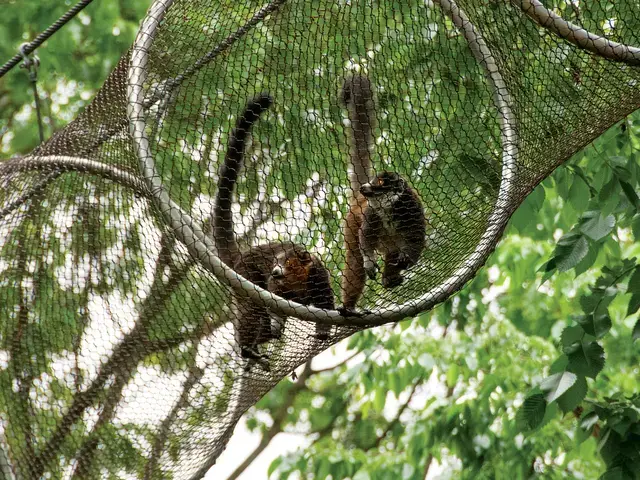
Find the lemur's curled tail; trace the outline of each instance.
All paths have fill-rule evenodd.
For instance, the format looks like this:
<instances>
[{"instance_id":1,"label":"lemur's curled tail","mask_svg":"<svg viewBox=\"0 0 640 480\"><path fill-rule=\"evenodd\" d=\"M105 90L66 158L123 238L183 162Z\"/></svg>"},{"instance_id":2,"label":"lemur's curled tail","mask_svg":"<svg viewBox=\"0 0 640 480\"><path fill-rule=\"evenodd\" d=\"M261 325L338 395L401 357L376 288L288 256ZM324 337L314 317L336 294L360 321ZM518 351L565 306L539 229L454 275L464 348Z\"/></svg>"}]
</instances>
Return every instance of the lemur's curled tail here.
<instances>
[{"instance_id":1,"label":"lemur's curled tail","mask_svg":"<svg viewBox=\"0 0 640 480\"><path fill-rule=\"evenodd\" d=\"M319 258L309 253L304 246L288 242L272 242L251 247L240 252L234 233L233 217L231 211L233 194L239 173L242 168L247 139L253 124L274 102L268 94L261 94L248 103L230 135L226 155L220 170L219 185L213 212L213 234L220 259L239 274L254 284L286 299L307 305L314 305L320 308L331 309L335 308L329 273ZM247 367L255 360L265 369L269 369L268 357L259 351L260 345L281 337L286 319L275 316L266 307L237 296L233 301L235 313L232 317L236 340L240 348L241 356L250 360ZM317 324L315 338L326 341L330 335L330 326Z\"/></svg>"},{"instance_id":2,"label":"lemur's curled tail","mask_svg":"<svg viewBox=\"0 0 640 480\"><path fill-rule=\"evenodd\" d=\"M355 75L345 79L342 90L342 102L347 109L350 122L349 134L350 140L350 161L351 165L350 180L354 198L357 196L362 185L370 182L372 165L371 156L371 151L373 143L373 129L375 125L375 116L373 95L370 81L365 75Z\"/></svg>"},{"instance_id":3,"label":"lemur's curled tail","mask_svg":"<svg viewBox=\"0 0 640 480\"><path fill-rule=\"evenodd\" d=\"M243 164L245 146L253 125L259 118L262 113L269 109L273 102L272 96L266 94L261 94L248 102L243 113L239 118L234 129L230 134L228 146L223 164L220 171L219 186L213 214L213 234L216 241L216 245L220 259L229 266L233 266L239 255L239 250L234 232L233 219L231 210L233 193L238 176Z\"/></svg>"},{"instance_id":4,"label":"lemur's curled tail","mask_svg":"<svg viewBox=\"0 0 640 480\"><path fill-rule=\"evenodd\" d=\"M344 231L346 255L346 263L341 285L341 294L342 308L346 311L353 311L364 290L366 279L363 257L359 246L359 233L362 227L364 210L368 207L367 199L360 192L361 186L370 183L372 166L371 153L373 141L373 130L375 123L374 103L371 84L368 78L363 75L354 75L344 80L341 97L345 107L347 108L350 125L348 132L350 143L350 170L349 175L352 194L349 208L344 227Z\"/></svg>"}]
</instances>

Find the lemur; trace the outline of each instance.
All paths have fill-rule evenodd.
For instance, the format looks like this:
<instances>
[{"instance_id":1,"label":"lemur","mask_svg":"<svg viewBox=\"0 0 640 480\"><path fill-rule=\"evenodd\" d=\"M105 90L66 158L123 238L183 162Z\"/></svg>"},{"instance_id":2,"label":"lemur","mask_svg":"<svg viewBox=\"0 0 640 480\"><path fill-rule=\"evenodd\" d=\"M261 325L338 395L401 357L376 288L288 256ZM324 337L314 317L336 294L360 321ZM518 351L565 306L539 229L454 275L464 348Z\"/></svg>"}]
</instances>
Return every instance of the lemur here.
<instances>
[{"instance_id":1,"label":"lemur","mask_svg":"<svg viewBox=\"0 0 640 480\"><path fill-rule=\"evenodd\" d=\"M238 273L260 287L289 300L326 309L335 309L335 304L328 271L320 259L308 252L304 246L289 242L273 242L252 247L245 251L240 251L235 236L231 209L233 192L243 163L245 146L252 126L274 101L268 94L261 94L249 102L231 134L223 165L220 170L219 183L212 219L214 240L221 260ZM267 358L259 352L258 346L270 340L280 338L284 325L284 320L270 313L268 309L244 299L236 298L238 308L234 320L235 335L243 357L257 362L268 370ZM316 324L315 337L321 340L328 339L331 326Z\"/></svg>"},{"instance_id":2,"label":"lemur","mask_svg":"<svg viewBox=\"0 0 640 480\"><path fill-rule=\"evenodd\" d=\"M384 255L384 269L382 275L382 283L385 288L394 288L404 281L401 272L417 263L426 243L426 221L421 201L416 193L401 176L393 172L382 172L371 179L371 154L375 116L372 88L369 79L363 75L354 75L345 79L342 90L342 100L348 111L351 161L350 182L353 194L344 227L346 264L341 284L342 311L346 314L353 313L363 292L367 276L374 280L378 271L376 251Z\"/></svg>"}]
</instances>

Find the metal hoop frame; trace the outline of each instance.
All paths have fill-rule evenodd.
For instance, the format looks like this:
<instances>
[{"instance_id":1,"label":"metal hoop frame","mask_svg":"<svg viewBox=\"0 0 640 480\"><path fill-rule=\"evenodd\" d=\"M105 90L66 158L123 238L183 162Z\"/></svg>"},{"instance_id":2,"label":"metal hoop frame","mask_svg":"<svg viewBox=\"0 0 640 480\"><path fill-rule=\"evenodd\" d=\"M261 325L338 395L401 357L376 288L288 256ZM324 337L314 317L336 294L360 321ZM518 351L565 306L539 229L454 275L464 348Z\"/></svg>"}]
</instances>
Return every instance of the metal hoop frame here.
<instances>
[{"instance_id":1,"label":"metal hoop frame","mask_svg":"<svg viewBox=\"0 0 640 480\"><path fill-rule=\"evenodd\" d=\"M582 49L586 50L610 60L626 63L630 65L640 65L640 48L616 42L595 34L568 21L547 8L538 0L512 0L513 4L519 7L532 19L539 25Z\"/></svg>"},{"instance_id":2,"label":"metal hoop frame","mask_svg":"<svg viewBox=\"0 0 640 480\"><path fill-rule=\"evenodd\" d=\"M127 93L130 128L142 175L154 201L179 240L187 246L191 255L198 259L218 280L231 287L236 294L267 307L276 314L295 317L305 321L330 325L348 325L375 326L397 321L423 312L443 301L462 287L484 263L494 248L509 218L514 198L514 184L518 151L518 139L515 127L511 96L499 71L495 58L478 30L453 0L434 0L462 33L476 59L482 67L493 92L494 104L499 113L502 145L502 176L497 198L486 229L473 252L467 257L450 277L415 300L375 311L366 315L345 317L335 310L326 310L289 301L257 286L225 265L216 254L214 242L205 234L200 226L170 198L156 169L147 132L147 118L158 118L152 115L148 117L143 104L145 96L144 86L147 76L148 52L157 32L161 21L175 0L155 0L143 21L132 50L128 79Z\"/></svg>"}]
</instances>

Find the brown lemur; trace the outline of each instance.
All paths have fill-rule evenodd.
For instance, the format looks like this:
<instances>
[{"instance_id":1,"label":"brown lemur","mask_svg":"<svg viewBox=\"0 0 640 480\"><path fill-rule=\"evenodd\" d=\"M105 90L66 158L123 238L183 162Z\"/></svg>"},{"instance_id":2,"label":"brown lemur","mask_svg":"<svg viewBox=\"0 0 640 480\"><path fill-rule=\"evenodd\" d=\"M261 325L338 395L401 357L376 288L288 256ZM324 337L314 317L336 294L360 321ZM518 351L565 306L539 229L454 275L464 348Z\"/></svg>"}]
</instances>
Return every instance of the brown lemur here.
<instances>
[{"instance_id":1,"label":"brown lemur","mask_svg":"<svg viewBox=\"0 0 640 480\"><path fill-rule=\"evenodd\" d=\"M342 101L348 110L350 146L350 183L353 194L344 227L346 263L341 285L342 310L344 314L352 314L363 292L367 276L374 280L377 273L377 252L384 256L384 269L382 275L382 283L385 288L394 288L404 281L402 271L416 264L426 244L426 221L421 201L416 193L401 176L393 172L383 171L371 179L373 136L375 118L373 92L369 79L365 75L357 74L345 79L342 90Z\"/></svg>"},{"instance_id":2,"label":"brown lemur","mask_svg":"<svg viewBox=\"0 0 640 480\"><path fill-rule=\"evenodd\" d=\"M218 190L213 213L213 234L220 259L239 274L261 287L288 300L325 309L335 309L334 295L330 283L329 273L319 258L309 253L304 246L289 242L273 242L252 247L245 251L240 251L234 232L233 216L231 210L233 193L244 159L245 146L252 126L274 101L268 94L260 94L248 103L230 135L224 162L220 171ZM268 309L245 299L235 298L238 308L234 320L235 336L243 357L257 361L268 370L267 358L259 353L258 346L272 339L281 338L285 320L269 313ZM321 340L329 339L330 326L316 324L315 337Z\"/></svg>"}]
</instances>

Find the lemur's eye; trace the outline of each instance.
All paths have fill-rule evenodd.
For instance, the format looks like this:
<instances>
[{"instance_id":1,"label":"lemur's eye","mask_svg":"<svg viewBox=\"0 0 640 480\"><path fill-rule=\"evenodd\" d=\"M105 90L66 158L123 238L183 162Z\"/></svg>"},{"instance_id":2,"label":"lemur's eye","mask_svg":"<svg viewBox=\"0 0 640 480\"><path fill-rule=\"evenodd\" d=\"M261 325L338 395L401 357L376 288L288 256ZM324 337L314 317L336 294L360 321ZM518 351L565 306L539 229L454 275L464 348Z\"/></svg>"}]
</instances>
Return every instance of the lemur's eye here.
<instances>
[{"instance_id":1,"label":"lemur's eye","mask_svg":"<svg viewBox=\"0 0 640 480\"><path fill-rule=\"evenodd\" d=\"M379 178L378 180L378 184L379 186L383 186L385 182L383 178Z\"/></svg>"},{"instance_id":2,"label":"lemur's eye","mask_svg":"<svg viewBox=\"0 0 640 480\"><path fill-rule=\"evenodd\" d=\"M292 264L292 260L291 259L287 259L285 262L285 266L287 267L291 267Z\"/></svg>"}]
</instances>

